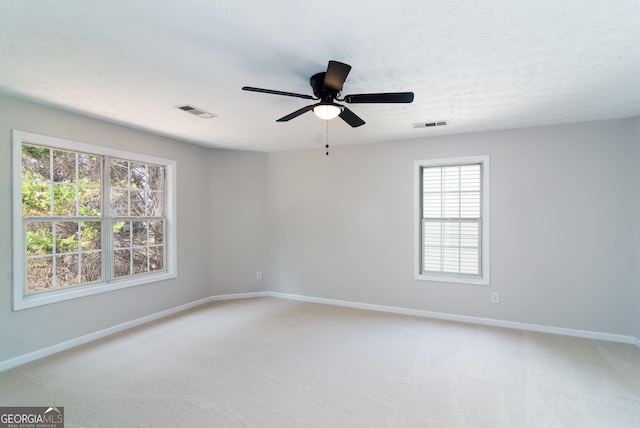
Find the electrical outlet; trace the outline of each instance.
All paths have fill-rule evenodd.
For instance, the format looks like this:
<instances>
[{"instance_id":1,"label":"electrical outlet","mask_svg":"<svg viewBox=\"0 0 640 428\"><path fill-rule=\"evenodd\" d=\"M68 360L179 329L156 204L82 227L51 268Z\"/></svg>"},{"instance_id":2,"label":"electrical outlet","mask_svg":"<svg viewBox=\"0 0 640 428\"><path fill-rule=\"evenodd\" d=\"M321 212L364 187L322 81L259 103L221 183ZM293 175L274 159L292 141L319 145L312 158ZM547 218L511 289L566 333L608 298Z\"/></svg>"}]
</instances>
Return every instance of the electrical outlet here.
<instances>
[{"instance_id":1,"label":"electrical outlet","mask_svg":"<svg viewBox=\"0 0 640 428\"><path fill-rule=\"evenodd\" d=\"M257 280L261 280L262 278L261 272L259 271L257 272L256 273L256 278Z\"/></svg>"},{"instance_id":2,"label":"electrical outlet","mask_svg":"<svg viewBox=\"0 0 640 428\"><path fill-rule=\"evenodd\" d=\"M494 303L500 303L500 297L499 293L492 293L491 296L491 302Z\"/></svg>"}]
</instances>

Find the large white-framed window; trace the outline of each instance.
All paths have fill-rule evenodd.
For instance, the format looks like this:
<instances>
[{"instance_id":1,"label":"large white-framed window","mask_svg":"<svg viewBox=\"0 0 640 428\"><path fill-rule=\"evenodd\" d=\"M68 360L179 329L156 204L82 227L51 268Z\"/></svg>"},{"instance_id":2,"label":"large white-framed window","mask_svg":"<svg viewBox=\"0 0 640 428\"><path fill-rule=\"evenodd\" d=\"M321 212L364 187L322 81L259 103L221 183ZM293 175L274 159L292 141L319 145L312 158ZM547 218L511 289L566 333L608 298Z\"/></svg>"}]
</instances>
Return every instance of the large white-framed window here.
<instances>
[{"instance_id":1,"label":"large white-framed window","mask_svg":"<svg viewBox=\"0 0 640 428\"><path fill-rule=\"evenodd\" d=\"M176 162L172 160L81 143L63 139L14 130L12 134L13 144L13 244L14 254L13 309L18 310L177 277L175 203Z\"/></svg>"},{"instance_id":2,"label":"large white-framed window","mask_svg":"<svg viewBox=\"0 0 640 428\"><path fill-rule=\"evenodd\" d=\"M414 161L414 212L415 226L414 279L448 282L489 285L489 155L474 156Z\"/></svg>"}]
</instances>

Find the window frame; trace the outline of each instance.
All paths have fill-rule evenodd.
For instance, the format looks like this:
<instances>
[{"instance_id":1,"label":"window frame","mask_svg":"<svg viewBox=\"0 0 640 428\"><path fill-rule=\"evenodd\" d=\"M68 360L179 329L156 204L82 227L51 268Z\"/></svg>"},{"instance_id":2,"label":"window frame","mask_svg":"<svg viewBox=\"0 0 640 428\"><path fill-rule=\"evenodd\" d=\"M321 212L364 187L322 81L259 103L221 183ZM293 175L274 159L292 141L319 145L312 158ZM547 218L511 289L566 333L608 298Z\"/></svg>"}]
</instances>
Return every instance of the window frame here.
<instances>
[{"instance_id":1,"label":"window frame","mask_svg":"<svg viewBox=\"0 0 640 428\"><path fill-rule=\"evenodd\" d=\"M143 154L130 152L17 130L12 130L12 173L13 251L13 310L15 311L121 289L140 285L158 282L177 277L176 226L176 161ZM131 161L165 166L165 234L164 238L165 268L159 271L118 278L111 278L104 274L101 281L76 285L40 293L26 294L26 255L25 228L26 222L22 214L22 144L31 144L48 148L98 155L102 158L116 158ZM103 265L103 271L110 266L113 248L110 236L111 232L107 233L107 227L116 218L109 213L109 183L105 179L108 175L107 168L103 168L101 191L101 214L98 218L102 223L102 241L101 246Z\"/></svg>"},{"instance_id":2,"label":"window frame","mask_svg":"<svg viewBox=\"0 0 640 428\"><path fill-rule=\"evenodd\" d=\"M479 285L490 285L490 241L489 192L489 155L484 155L470 156L434 159L414 160L414 279L419 280ZM423 272L423 228L422 224L423 194L422 172L424 167L441 167L465 165L481 164L480 209L480 275L475 275L439 272Z\"/></svg>"}]
</instances>

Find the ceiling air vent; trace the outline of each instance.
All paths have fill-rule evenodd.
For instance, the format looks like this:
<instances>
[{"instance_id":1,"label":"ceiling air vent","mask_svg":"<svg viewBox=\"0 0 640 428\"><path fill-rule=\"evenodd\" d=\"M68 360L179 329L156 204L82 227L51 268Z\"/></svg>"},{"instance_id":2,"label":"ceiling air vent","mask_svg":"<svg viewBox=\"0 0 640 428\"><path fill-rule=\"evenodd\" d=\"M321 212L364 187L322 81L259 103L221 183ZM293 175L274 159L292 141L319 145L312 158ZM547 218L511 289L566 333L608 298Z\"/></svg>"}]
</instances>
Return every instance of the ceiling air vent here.
<instances>
[{"instance_id":1,"label":"ceiling air vent","mask_svg":"<svg viewBox=\"0 0 640 428\"><path fill-rule=\"evenodd\" d=\"M182 110L192 114L203 119L207 119L212 118L217 116L213 114L189 105L185 105L183 106L179 106L178 108Z\"/></svg>"},{"instance_id":2,"label":"ceiling air vent","mask_svg":"<svg viewBox=\"0 0 640 428\"><path fill-rule=\"evenodd\" d=\"M448 121L444 120L439 120L441 121L436 121L421 123L414 123L413 126L415 128L424 128L433 127L444 126L448 125Z\"/></svg>"}]
</instances>

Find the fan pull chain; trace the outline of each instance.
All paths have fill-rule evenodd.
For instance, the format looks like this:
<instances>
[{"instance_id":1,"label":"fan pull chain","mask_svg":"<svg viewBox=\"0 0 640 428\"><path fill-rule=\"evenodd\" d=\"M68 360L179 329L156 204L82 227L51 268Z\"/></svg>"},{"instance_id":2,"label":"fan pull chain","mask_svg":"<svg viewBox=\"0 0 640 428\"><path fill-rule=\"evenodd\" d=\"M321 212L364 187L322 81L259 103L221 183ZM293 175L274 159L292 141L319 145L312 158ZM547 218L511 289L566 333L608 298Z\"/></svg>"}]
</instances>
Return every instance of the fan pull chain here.
<instances>
[{"instance_id":1,"label":"fan pull chain","mask_svg":"<svg viewBox=\"0 0 640 428\"><path fill-rule=\"evenodd\" d=\"M328 139L329 141L329 120L326 120L326 146L325 144L326 152L326 156L330 155L329 154L329 144Z\"/></svg>"}]
</instances>

